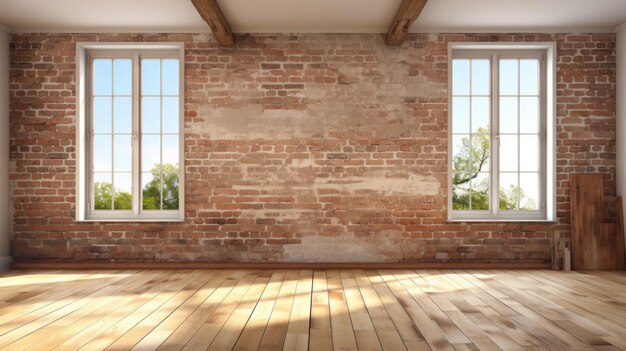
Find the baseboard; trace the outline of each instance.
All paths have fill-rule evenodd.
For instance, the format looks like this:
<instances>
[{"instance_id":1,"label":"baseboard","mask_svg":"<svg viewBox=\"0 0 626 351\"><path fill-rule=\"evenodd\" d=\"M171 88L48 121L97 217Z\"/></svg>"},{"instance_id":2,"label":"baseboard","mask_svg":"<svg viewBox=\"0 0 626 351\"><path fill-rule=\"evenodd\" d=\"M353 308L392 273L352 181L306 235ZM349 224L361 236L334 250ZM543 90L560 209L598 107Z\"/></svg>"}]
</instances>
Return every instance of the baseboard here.
<instances>
[{"instance_id":1,"label":"baseboard","mask_svg":"<svg viewBox=\"0 0 626 351\"><path fill-rule=\"evenodd\" d=\"M444 263L440 262L430 263L350 263L338 262L302 263L280 262L255 263L219 262L182 262L178 263L162 262L107 262L53 261L18 261L11 264L11 268L16 270L33 269L89 270L104 270L115 269L119 270L136 269L215 269L329 269L550 269L550 263L509 263L505 262L483 263L472 263L454 262Z\"/></svg>"},{"instance_id":2,"label":"baseboard","mask_svg":"<svg viewBox=\"0 0 626 351\"><path fill-rule=\"evenodd\" d=\"M5 271L11 269L12 259L12 257L10 256L2 256L4 257L0 257L0 271Z\"/></svg>"}]
</instances>

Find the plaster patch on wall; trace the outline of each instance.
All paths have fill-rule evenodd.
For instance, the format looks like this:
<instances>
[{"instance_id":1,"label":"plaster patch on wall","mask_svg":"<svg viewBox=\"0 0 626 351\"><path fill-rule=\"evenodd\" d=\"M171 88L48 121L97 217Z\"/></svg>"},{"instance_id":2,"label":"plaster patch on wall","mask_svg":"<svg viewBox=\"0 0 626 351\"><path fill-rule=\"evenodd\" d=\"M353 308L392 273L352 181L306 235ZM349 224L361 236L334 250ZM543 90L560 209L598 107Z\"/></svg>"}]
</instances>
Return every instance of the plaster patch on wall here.
<instances>
[{"instance_id":1,"label":"plaster patch on wall","mask_svg":"<svg viewBox=\"0 0 626 351\"><path fill-rule=\"evenodd\" d=\"M381 247L385 245L385 242L379 239L366 241L351 237L330 237L308 236L302 238L302 244L289 244L284 246L285 253L288 254L288 261L299 262L381 262L385 261L385 256Z\"/></svg>"},{"instance_id":2,"label":"plaster patch on wall","mask_svg":"<svg viewBox=\"0 0 626 351\"><path fill-rule=\"evenodd\" d=\"M419 73L419 67L427 53L425 48L412 48L408 50L393 50L380 45L381 37L370 36L372 45L356 42L361 46L358 51L368 63L347 61L343 62L342 57L357 49L328 49L328 44L320 39L308 37L300 46L324 51L322 63L312 68L303 65L306 75L290 77L284 64L273 62L277 76L268 76L266 70L252 71L235 63L228 71L228 78L223 83L228 91L232 91L225 100L216 105L200 103L197 112L204 122L194 126L196 131L213 139L251 140L260 139L290 139L328 137L335 133L349 133L380 138L408 137L415 136L419 129L419 121L414 117L410 106L405 103L407 99L433 99L444 98L446 94L445 84L434 82ZM212 91L194 92L194 100L210 102ZM266 79L266 83L250 83L256 79ZM266 106L265 98L272 100L270 108Z\"/></svg>"},{"instance_id":3,"label":"plaster patch on wall","mask_svg":"<svg viewBox=\"0 0 626 351\"><path fill-rule=\"evenodd\" d=\"M436 177L429 175L398 173L390 173L377 171L367 172L359 176L351 176L324 178L316 178L312 173L299 173L282 170L271 174L245 174L243 178L244 184L234 184L233 189L253 189L271 191L278 191L282 193L307 193L316 192L320 189L335 189L353 195L359 192L367 191L376 192L384 196L401 195L426 196L435 196L439 194L440 188L440 182Z\"/></svg>"},{"instance_id":4,"label":"plaster patch on wall","mask_svg":"<svg viewBox=\"0 0 626 351\"><path fill-rule=\"evenodd\" d=\"M280 139L303 138L324 134L325 129L324 125L304 111L294 110L280 110L276 109L264 110L261 104L246 104L242 103L235 106L216 108L208 106L201 106L198 112L205 117L203 123L198 125L198 132L209 136L213 139L228 139L239 140L262 139Z\"/></svg>"},{"instance_id":5,"label":"plaster patch on wall","mask_svg":"<svg viewBox=\"0 0 626 351\"><path fill-rule=\"evenodd\" d=\"M314 188L330 188L347 191L353 193L360 191L374 191L385 195L404 194L433 196L439 194L440 183L435 177L416 174L404 175L388 175L379 172L370 174L366 174L358 177L345 177L337 179L315 179Z\"/></svg>"}]
</instances>

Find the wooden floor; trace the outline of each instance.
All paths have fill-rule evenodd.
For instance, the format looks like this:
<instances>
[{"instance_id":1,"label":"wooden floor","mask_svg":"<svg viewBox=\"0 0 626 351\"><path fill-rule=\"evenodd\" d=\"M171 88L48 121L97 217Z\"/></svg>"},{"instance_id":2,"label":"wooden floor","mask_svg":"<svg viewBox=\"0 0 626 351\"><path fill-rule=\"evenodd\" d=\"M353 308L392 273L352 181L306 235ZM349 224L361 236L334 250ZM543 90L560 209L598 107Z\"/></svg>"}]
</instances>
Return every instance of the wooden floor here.
<instances>
[{"instance_id":1,"label":"wooden floor","mask_svg":"<svg viewBox=\"0 0 626 351\"><path fill-rule=\"evenodd\" d=\"M22 271L0 275L0 349L13 350L258 350L495 350L499 349L514 350L626 350L626 274L617 272L567 273L548 271L533 271L341 270L142 270L138 271Z\"/></svg>"}]
</instances>

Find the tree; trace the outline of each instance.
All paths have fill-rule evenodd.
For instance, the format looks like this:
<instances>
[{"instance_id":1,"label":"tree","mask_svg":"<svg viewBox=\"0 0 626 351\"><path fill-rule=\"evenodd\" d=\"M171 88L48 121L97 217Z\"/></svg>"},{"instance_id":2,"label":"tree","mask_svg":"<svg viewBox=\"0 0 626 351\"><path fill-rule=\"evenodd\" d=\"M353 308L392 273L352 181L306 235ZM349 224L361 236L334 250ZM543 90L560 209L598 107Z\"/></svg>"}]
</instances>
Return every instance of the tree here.
<instances>
[{"instance_id":1,"label":"tree","mask_svg":"<svg viewBox=\"0 0 626 351\"><path fill-rule=\"evenodd\" d=\"M163 205L162 209L166 210L179 209L179 187L178 164L164 164L162 165L156 165L151 169L152 179L144 187L143 192L143 210L157 210L161 209L161 174L163 181ZM99 210L112 210L112 194L115 193L115 200L113 205L115 210L128 210L132 209L132 194L128 192L118 191L114 192L111 182L94 182L94 209Z\"/></svg>"},{"instance_id":2,"label":"tree","mask_svg":"<svg viewBox=\"0 0 626 351\"><path fill-rule=\"evenodd\" d=\"M94 185L94 208L98 210L111 210L112 202L112 198L113 188L111 183L107 182L95 182ZM115 210L128 210L132 209L132 195L127 192L115 192L115 200L113 205Z\"/></svg>"},{"instance_id":3,"label":"tree","mask_svg":"<svg viewBox=\"0 0 626 351\"><path fill-rule=\"evenodd\" d=\"M160 200L161 202L161 187L160 180L162 174L163 182L163 205L162 209L179 209L179 186L178 165L166 164L161 165L156 165L151 171L153 178L143 189L143 210L161 209Z\"/></svg>"},{"instance_id":4,"label":"tree","mask_svg":"<svg viewBox=\"0 0 626 351\"><path fill-rule=\"evenodd\" d=\"M485 128L480 128L477 133L473 135L472 140L468 137L462 139L460 151L453 157L453 167L454 173L452 179L453 190L452 195L453 209L458 210L489 210L489 177L479 179L481 172L486 172L488 169L490 142L489 132ZM517 209L519 198L519 209L523 210L532 209L536 207L534 200L526 197L523 190L519 187L515 186L510 186L510 188L500 187L499 196L499 208L505 210L510 210Z\"/></svg>"}]
</instances>

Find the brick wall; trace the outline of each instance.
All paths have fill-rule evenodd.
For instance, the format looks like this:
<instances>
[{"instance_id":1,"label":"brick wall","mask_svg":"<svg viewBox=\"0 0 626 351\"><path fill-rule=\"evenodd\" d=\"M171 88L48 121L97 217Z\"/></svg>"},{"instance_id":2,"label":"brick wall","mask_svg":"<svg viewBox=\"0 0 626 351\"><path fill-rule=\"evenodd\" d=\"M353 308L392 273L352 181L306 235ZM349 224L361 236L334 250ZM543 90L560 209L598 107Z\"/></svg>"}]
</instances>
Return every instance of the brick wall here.
<instances>
[{"instance_id":1,"label":"brick wall","mask_svg":"<svg viewBox=\"0 0 626 351\"><path fill-rule=\"evenodd\" d=\"M11 248L16 259L136 260L157 261L388 261L549 262L552 234L569 235L568 175L575 172L599 172L605 174L606 194L610 200L615 193L615 38L613 34L567 35L530 34L414 35L400 48L385 47L382 35L249 35L238 37L237 49L219 49L209 35L19 34L12 36L10 89L11 125L11 185L14 235ZM475 224L447 223L447 45L449 41L556 41L558 48L557 186L558 224L480 223ZM181 41L186 43L185 161L186 183L186 219L184 223L75 223L75 41Z\"/></svg>"}]
</instances>

